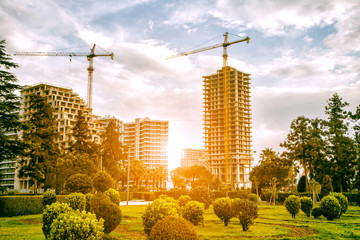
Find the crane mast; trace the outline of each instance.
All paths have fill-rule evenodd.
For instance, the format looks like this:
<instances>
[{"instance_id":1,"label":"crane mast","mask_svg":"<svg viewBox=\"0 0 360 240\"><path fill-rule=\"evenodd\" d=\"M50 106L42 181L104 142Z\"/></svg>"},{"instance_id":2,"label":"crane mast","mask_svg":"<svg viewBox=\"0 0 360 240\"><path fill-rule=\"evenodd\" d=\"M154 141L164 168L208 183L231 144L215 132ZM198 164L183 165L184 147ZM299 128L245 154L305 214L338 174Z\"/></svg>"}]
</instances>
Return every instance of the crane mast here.
<instances>
[{"instance_id":1,"label":"crane mast","mask_svg":"<svg viewBox=\"0 0 360 240\"><path fill-rule=\"evenodd\" d=\"M250 40L249 36L243 39L231 42L228 42L228 31L224 35L224 42L219 44L214 45L198 49L180 53L166 57L166 59L170 59L178 57L185 56L217 48L223 47L223 84L224 106L224 150L225 154L224 158L225 162L225 176L224 180L226 184L228 183L229 165L229 121L228 117L229 113L228 102L228 78L227 74L228 60L227 47L234 44L246 41L248 44Z\"/></svg>"},{"instance_id":2,"label":"crane mast","mask_svg":"<svg viewBox=\"0 0 360 240\"><path fill-rule=\"evenodd\" d=\"M89 53L81 52L17 52L13 55L20 56L67 56L71 57L86 56L88 61L89 61L89 67L87 68L88 72L88 76L87 97L87 106L92 109L92 103L93 81L93 71L94 73L93 61L94 57L101 57L110 56L113 61L114 55L113 53L107 54L96 54L94 53L96 45L95 43L91 49L90 54Z\"/></svg>"}]
</instances>

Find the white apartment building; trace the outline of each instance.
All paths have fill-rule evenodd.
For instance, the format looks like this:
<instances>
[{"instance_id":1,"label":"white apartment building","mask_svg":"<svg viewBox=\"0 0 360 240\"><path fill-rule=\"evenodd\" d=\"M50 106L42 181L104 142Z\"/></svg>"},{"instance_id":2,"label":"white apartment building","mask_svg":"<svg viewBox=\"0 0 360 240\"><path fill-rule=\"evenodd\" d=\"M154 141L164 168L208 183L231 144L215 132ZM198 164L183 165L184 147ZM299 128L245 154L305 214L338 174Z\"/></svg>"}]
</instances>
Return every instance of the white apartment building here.
<instances>
[{"instance_id":1,"label":"white apartment building","mask_svg":"<svg viewBox=\"0 0 360 240\"><path fill-rule=\"evenodd\" d=\"M188 167L196 165L202 166L206 166L205 157L205 150L203 149L199 149L185 148L187 149L182 149L181 156L181 167Z\"/></svg>"}]
</instances>

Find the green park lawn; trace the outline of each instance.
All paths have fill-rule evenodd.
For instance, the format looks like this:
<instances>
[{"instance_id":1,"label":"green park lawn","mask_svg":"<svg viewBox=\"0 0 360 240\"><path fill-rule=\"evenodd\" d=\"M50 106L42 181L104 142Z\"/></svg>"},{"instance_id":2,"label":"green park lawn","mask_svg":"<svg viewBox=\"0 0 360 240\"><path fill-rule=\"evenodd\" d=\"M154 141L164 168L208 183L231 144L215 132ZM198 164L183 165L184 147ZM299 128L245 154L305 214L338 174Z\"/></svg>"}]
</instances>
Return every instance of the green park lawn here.
<instances>
[{"instance_id":1,"label":"green park lawn","mask_svg":"<svg viewBox=\"0 0 360 240\"><path fill-rule=\"evenodd\" d=\"M305 214L301 212L293 219L289 213L287 213L284 206L276 206L260 205L258 217L247 232L242 232L242 227L237 219L233 218L227 227L218 219L211 208L206 211L205 216L204 226L197 226L196 230L202 240L219 239L224 239L228 240L235 239L360 239L360 207L354 206L350 206L348 210L340 219L329 221L322 217L315 219L312 217L308 218ZM41 228L42 224L41 215L30 215L25 216L0 218L0 239L4 240L11 239L44 239ZM110 234L119 239L146 239L141 221L141 215L147 206L122 206L123 219L121 224Z\"/></svg>"}]
</instances>

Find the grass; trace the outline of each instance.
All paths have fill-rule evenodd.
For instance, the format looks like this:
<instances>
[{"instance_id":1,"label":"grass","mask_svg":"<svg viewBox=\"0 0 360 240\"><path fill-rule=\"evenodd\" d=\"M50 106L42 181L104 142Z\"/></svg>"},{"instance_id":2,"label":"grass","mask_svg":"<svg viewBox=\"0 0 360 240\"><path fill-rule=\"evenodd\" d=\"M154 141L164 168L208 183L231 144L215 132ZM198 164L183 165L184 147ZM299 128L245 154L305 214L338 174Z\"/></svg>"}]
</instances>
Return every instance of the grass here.
<instances>
[{"instance_id":1,"label":"grass","mask_svg":"<svg viewBox=\"0 0 360 240\"><path fill-rule=\"evenodd\" d=\"M348 210L340 219L329 221L322 217L315 219L312 217L308 218L305 214L301 212L293 219L290 214L286 211L284 206L277 206L259 205L259 215L255 222L246 233L242 231L242 227L237 219L233 218L227 227L218 219L211 208L206 211L205 216L204 226L195 226L201 240L226 239L226 240L241 239L311 239L315 240L320 239L360 239L360 208L356 206L350 206ZM5 240L10 239L44 239L41 228L42 224L41 215L31 215L29 216L23 216L7 218L0 218L0 238ZM147 206L122 206L123 219L121 223L110 235L122 240L127 240L146 239L143 229L141 216Z\"/></svg>"}]
</instances>

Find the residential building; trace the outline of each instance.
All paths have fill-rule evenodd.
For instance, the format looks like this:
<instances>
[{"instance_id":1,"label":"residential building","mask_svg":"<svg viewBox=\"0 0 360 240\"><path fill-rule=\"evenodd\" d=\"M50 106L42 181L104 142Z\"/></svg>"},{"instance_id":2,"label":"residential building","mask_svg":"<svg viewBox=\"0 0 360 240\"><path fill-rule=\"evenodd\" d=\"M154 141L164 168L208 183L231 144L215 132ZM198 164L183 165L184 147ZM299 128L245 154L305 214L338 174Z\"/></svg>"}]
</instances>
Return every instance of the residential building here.
<instances>
[{"instance_id":1,"label":"residential building","mask_svg":"<svg viewBox=\"0 0 360 240\"><path fill-rule=\"evenodd\" d=\"M203 149L199 149L185 148L187 149L182 149L181 156L181 167L188 167L196 165L202 166L206 166L205 157L205 150Z\"/></svg>"},{"instance_id":2,"label":"residential building","mask_svg":"<svg viewBox=\"0 0 360 240\"><path fill-rule=\"evenodd\" d=\"M147 168L151 170L156 169L162 166L167 174L168 170L168 132L169 122L162 120L151 120L147 118L136 118L134 122L128 123L124 123L124 145L130 147L130 159L136 159L142 161ZM167 187L164 182L162 187Z\"/></svg>"},{"instance_id":3,"label":"residential building","mask_svg":"<svg viewBox=\"0 0 360 240\"><path fill-rule=\"evenodd\" d=\"M203 105L204 141L209 170L226 184L235 188L249 187L249 174L253 159L251 132L251 122L250 79L250 74L239 71L231 67L227 67L227 92L224 96L224 90L223 69L217 71L217 73L207 76L203 76ZM225 107L224 101L227 101L227 107Z\"/></svg>"}]
</instances>

